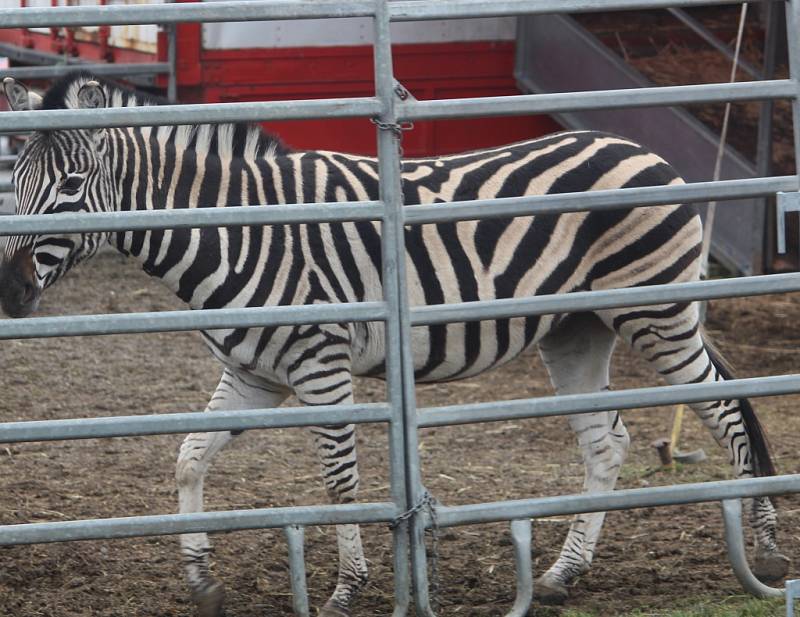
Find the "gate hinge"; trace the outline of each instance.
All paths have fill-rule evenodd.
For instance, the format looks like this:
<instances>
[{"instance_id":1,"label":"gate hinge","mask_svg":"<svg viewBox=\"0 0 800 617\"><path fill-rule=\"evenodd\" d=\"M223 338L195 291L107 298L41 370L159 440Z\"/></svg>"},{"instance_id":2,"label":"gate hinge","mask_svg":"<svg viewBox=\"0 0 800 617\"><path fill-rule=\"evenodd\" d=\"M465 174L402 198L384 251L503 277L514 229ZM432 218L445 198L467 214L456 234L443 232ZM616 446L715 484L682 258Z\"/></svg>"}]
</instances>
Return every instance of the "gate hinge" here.
<instances>
[{"instance_id":1,"label":"gate hinge","mask_svg":"<svg viewBox=\"0 0 800 617\"><path fill-rule=\"evenodd\" d=\"M776 214L777 232L776 236L777 246L777 251L782 254L786 252L786 226L785 221L786 213L791 212L800 211L800 192L778 192L776 197Z\"/></svg>"}]
</instances>

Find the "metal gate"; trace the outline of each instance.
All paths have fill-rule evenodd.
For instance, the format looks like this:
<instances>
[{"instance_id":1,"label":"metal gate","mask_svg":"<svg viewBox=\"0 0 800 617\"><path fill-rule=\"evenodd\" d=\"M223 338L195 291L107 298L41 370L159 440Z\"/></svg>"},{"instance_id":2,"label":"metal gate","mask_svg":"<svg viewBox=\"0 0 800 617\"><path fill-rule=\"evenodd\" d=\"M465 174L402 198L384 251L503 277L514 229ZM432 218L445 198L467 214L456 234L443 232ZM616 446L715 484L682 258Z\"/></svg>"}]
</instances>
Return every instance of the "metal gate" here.
<instances>
[{"instance_id":1,"label":"metal gate","mask_svg":"<svg viewBox=\"0 0 800 617\"><path fill-rule=\"evenodd\" d=\"M722 501L729 550L736 575L749 592L762 596L783 594L756 581L745 561L739 498L800 491L800 474L454 506L436 505L423 487L417 445L419 428L736 398L800 393L800 374L755 379L416 409L409 331L412 326L784 292L800 291L800 274L787 274L526 298L409 308L406 290L403 226L487 217L506 217L766 196L781 192L798 193L797 175L576 194L561 194L401 207L398 143L405 123L425 119L541 113L708 102L787 98L793 103L796 153L800 150L800 0L787 2L792 78L757 82L465 99L418 101L401 95L393 78L389 22L447 18L724 4L730 0L395 0L315 0L246 0L196 4L7 9L0 11L0 28L226 21L368 16L374 21L375 96L360 98L79 110L34 111L0 115L0 131L16 132L70 128L138 126L332 117L369 117L376 122L379 155L380 201L173 211L23 217L11 216L0 219L0 235L137 230L166 228L377 220L382 222L384 301L322 306L302 306L0 320L0 339L169 331L357 321L384 321L387 334L387 402L307 409L276 409L7 423L0 424L0 442L39 441L349 423L386 422L389 428L391 500L385 502L194 513L0 526L0 545L283 527L287 536L296 614L309 615L303 557L303 528L308 525L393 522L395 616L407 613L413 589L417 614L430 615L425 529L503 520L512 522L518 579L517 599L509 615L525 615L531 600L530 518L671 504Z\"/></svg>"}]
</instances>

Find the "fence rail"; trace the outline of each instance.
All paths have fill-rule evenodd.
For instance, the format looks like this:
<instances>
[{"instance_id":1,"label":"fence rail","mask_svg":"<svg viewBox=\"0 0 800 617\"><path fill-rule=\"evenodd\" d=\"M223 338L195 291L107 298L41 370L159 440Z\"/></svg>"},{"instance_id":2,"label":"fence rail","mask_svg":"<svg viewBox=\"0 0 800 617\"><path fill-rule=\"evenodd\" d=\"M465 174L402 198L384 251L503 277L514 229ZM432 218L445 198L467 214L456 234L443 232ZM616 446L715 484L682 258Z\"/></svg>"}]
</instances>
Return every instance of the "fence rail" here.
<instances>
[{"instance_id":1,"label":"fence rail","mask_svg":"<svg viewBox=\"0 0 800 617\"><path fill-rule=\"evenodd\" d=\"M256 327L329 322L384 321L387 341L387 402L313 409L258 409L206 414L166 414L0 424L0 442L73 439L197 431L260 429L346 422L377 422L389 425L391 502L166 515L0 526L0 545L275 527L287 529L296 612L308 615L302 559L302 526L321 524L392 522L405 512L420 511L394 528L395 617L406 614L413 585L418 615L431 616L424 531L435 523L418 507L423 499L417 429L455 424L562 415L743 396L765 396L800 392L800 374L635 390L416 409L409 328L420 325L799 291L800 275L791 274L568 294L527 299L409 307L405 275L404 226L448 221L599 210L771 195L799 189L797 176L732 180L697 184L402 207L398 149L393 131L377 130L380 189L379 201L287 206L192 209L183 211L30 217L11 216L0 218L0 236L36 234L347 221L381 221L384 301L350 304L35 318L16 321L0 320L0 339ZM800 25L800 0L789 0L792 67L790 79L752 82L432 101L395 100L389 22L555 12L578 12L733 4L728 0L453 0L445 3L431 0L320 0L309 2L255 0L189 4L5 9L0 14L0 28L70 26L354 17L372 17L374 25L375 97L87 110L34 111L0 115L0 132L106 127L171 125L327 117L370 117L385 126L422 119L504 115L726 101L790 99L798 120L798 62L800 55L795 26ZM563 514L708 501L800 491L800 475L795 475L456 506L436 506L437 525L445 526ZM521 580L526 574L524 532L514 540ZM523 615L531 599L522 586L511 615ZM768 593L748 580L740 558L737 574L751 593ZM55 69L47 67L27 74L51 74ZM741 521L728 534L741 536ZM800 151L800 130L795 130L796 150Z\"/></svg>"}]
</instances>

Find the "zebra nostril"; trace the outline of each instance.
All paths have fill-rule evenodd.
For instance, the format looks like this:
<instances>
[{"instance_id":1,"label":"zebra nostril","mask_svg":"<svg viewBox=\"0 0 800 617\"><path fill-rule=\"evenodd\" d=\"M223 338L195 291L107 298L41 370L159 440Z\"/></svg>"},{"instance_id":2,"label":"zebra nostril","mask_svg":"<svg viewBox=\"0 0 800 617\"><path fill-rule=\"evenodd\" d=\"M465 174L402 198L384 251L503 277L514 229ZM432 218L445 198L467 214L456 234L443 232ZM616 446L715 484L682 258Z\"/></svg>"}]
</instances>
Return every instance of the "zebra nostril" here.
<instances>
[{"instance_id":1,"label":"zebra nostril","mask_svg":"<svg viewBox=\"0 0 800 617\"><path fill-rule=\"evenodd\" d=\"M29 282L25 282L22 286L22 291L21 298L22 304L29 304L33 302L35 298L36 294L36 289L34 285Z\"/></svg>"}]
</instances>

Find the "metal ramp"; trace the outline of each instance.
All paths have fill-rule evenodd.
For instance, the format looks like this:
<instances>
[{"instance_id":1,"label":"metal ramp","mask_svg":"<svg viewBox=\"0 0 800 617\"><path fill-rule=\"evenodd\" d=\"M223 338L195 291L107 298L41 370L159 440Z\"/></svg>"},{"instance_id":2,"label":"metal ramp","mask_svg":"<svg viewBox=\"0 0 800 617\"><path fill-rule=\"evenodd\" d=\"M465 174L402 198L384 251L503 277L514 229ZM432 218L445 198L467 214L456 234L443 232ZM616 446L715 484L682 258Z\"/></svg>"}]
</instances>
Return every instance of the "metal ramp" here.
<instances>
[{"instance_id":1,"label":"metal ramp","mask_svg":"<svg viewBox=\"0 0 800 617\"><path fill-rule=\"evenodd\" d=\"M569 17L560 15L535 15L519 17L515 74L519 88L524 92L539 93L601 90L650 87L652 83L608 49L604 44ZM632 109L566 112L553 115L565 128L602 130L618 134L643 144L669 161L688 182L712 181L719 137L682 108L670 107L649 107ZM762 272L763 262L766 208L763 199L753 198L726 202L716 216L710 253L721 263L732 270L748 275ZM733 149L727 148L723 159L721 179L732 179L757 177L756 167Z\"/></svg>"}]
</instances>

